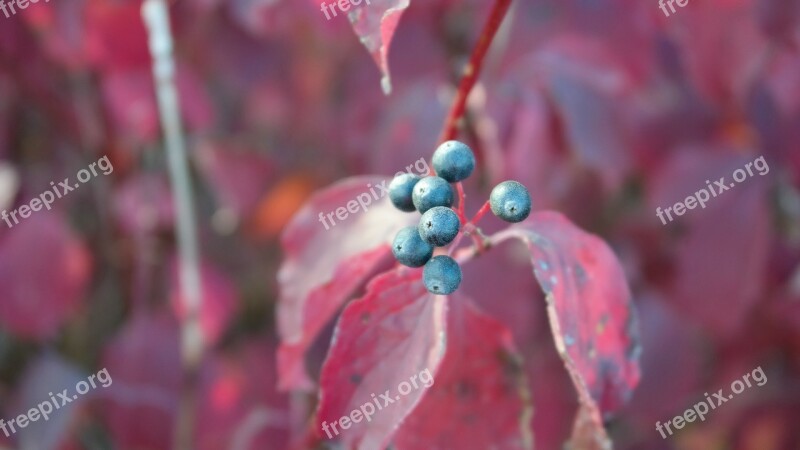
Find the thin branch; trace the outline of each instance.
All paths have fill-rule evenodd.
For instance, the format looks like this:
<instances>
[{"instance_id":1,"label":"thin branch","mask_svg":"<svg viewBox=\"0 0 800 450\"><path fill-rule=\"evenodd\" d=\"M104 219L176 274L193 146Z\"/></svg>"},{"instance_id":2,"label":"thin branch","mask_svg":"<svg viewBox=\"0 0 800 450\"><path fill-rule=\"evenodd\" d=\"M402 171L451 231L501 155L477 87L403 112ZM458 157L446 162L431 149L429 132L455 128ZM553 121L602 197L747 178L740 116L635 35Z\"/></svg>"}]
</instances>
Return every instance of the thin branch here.
<instances>
[{"instance_id":1,"label":"thin branch","mask_svg":"<svg viewBox=\"0 0 800 450\"><path fill-rule=\"evenodd\" d=\"M182 322L181 343L184 383L180 404L175 435L175 450L189 450L195 447L192 443L195 399L194 392L197 370L202 358L203 342L199 321L202 295L200 281L198 244L191 183L186 152L186 147L181 122L178 97L175 81L172 34L170 29L168 8L165 0L145 0L142 6L142 15L148 31L150 53L153 59L153 69L161 124L164 135L172 190L177 211L176 225L180 270L180 284L185 304L186 315Z\"/></svg>"},{"instance_id":2,"label":"thin branch","mask_svg":"<svg viewBox=\"0 0 800 450\"><path fill-rule=\"evenodd\" d=\"M442 143L456 138L458 133L458 123L465 114L467 100L480 74L484 60L493 40L505 17L512 0L496 0L494 5L463 74L457 93L445 122L439 141ZM456 257L464 259L484 250L484 244L482 234L474 225L486 211L488 203L483 207L472 221L467 222L465 214L465 205L466 197L462 183L458 182L456 186L459 199L457 210L458 217L464 229L459 233L455 241L451 246L448 254L453 255L463 237L469 235L473 240L477 247L458 252ZM477 230L478 236L472 233Z\"/></svg>"},{"instance_id":3,"label":"thin branch","mask_svg":"<svg viewBox=\"0 0 800 450\"><path fill-rule=\"evenodd\" d=\"M490 209L490 202L487 200L484 204L472 219L471 219L469 223L473 224L477 224L481 219Z\"/></svg>"},{"instance_id":4,"label":"thin branch","mask_svg":"<svg viewBox=\"0 0 800 450\"><path fill-rule=\"evenodd\" d=\"M463 225L467 222L465 214L465 206L466 196L463 185L460 181L456 183L458 198L459 196L459 203L456 211L459 218L461 224Z\"/></svg>"},{"instance_id":5,"label":"thin branch","mask_svg":"<svg viewBox=\"0 0 800 450\"><path fill-rule=\"evenodd\" d=\"M467 99L479 76L485 57L492 42L505 17L512 0L496 0L494 5L471 56L470 60L466 67L455 98L445 122L439 142L444 142L456 138L458 131L458 123L465 113Z\"/></svg>"}]
</instances>

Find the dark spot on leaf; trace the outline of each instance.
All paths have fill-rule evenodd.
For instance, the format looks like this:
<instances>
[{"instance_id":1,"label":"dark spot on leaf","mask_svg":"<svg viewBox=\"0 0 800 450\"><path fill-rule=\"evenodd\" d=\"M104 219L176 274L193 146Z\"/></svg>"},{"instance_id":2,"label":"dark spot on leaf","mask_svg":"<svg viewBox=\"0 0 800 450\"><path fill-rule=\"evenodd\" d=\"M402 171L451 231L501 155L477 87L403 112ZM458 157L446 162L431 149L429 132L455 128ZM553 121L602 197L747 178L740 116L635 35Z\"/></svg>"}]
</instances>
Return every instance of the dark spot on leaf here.
<instances>
[{"instance_id":1,"label":"dark spot on leaf","mask_svg":"<svg viewBox=\"0 0 800 450\"><path fill-rule=\"evenodd\" d=\"M499 361L500 361L505 373L510 376L515 377L520 376L523 372L523 363L519 355L514 354L503 348L498 350L497 357Z\"/></svg>"},{"instance_id":2,"label":"dark spot on leaf","mask_svg":"<svg viewBox=\"0 0 800 450\"><path fill-rule=\"evenodd\" d=\"M473 395L475 391L474 387L467 381L459 381L453 385L454 392L457 397L465 398L469 397Z\"/></svg>"},{"instance_id":3,"label":"dark spot on leaf","mask_svg":"<svg viewBox=\"0 0 800 450\"><path fill-rule=\"evenodd\" d=\"M360 384L363 378L361 375L357 374L352 374L350 378L350 381L354 384Z\"/></svg>"},{"instance_id":4,"label":"dark spot on leaf","mask_svg":"<svg viewBox=\"0 0 800 450\"><path fill-rule=\"evenodd\" d=\"M637 316L634 314L629 314L625 326L628 339L628 345L626 349L626 356L631 360L638 360L640 356L642 349L640 342L638 320ZM629 303L632 300L628 299Z\"/></svg>"},{"instance_id":5,"label":"dark spot on leaf","mask_svg":"<svg viewBox=\"0 0 800 450\"><path fill-rule=\"evenodd\" d=\"M428 222L427 223L427 227L430 228L432 227L432 222L430 221Z\"/></svg>"},{"instance_id":6,"label":"dark spot on leaf","mask_svg":"<svg viewBox=\"0 0 800 450\"><path fill-rule=\"evenodd\" d=\"M474 414L469 414L465 416L464 415L463 420L464 424L473 424L478 423L481 419L480 415Z\"/></svg>"},{"instance_id":7,"label":"dark spot on leaf","mask_svg":"<svg viewBox=\"0 0 800 450\"><path fill-rule=\"evenodd\" d=\"M604 313L601 317L599 322L597 325L596 330L598 334L602 334L605 329L611 317L607 314L609 313Z\"/></svg>"},{"instance_id":8,"label":"dark spot on leaf","mask_svg":"<svg viewBox=\"0 0 800 450\"><path fill-rule=\"evenodd\" d=\"M362 322L363 323L367 323L371 317L369 313L363 313L360 318L360 319Z\"/></svg>"},{"instance_id":9,"label":"dark spot on leaf","mask_svg":"<svg viewBox=\"0 0 800 450\"><path fill-rule=\"evenodd\" d=\"M597 355L595 344L593 339L588 342L587 353L589 358L595 358Z\"/></svg>"},{"instance_id":10,"label":"dark spot on leaf","mask_svg":"<svg viewBox=\"0 0 800 450\"><path fill-rule=\"evenodd\" d=\"M573 267L574 272L576 281L579 286L583 286L588 280L586 272L581 265L577 264Z\"/></svg>"}]
</instances>

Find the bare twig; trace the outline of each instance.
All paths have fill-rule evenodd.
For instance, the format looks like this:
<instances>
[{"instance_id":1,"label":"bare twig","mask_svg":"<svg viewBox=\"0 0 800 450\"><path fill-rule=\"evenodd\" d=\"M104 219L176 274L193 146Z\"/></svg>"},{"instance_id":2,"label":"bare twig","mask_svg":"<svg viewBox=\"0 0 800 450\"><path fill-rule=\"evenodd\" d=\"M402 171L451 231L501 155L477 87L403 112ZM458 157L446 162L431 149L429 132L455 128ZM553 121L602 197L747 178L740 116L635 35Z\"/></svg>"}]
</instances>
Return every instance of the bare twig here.
<instances>
[{"instance_id":1,"label":"bare twig","mask_svg":"<svg viewBox=\"0 0 800 450\"><path fill-rule=\"evenodd\" d=\"M149 46L153 61L153 69L161 124L164 135L171 183L177 212L176 223L180 271L180 283L186 314L182 323L181 344L184 381L176 427L174 449L179 450L192 450L195 397L194 395L196 375L203 351L203 342L199 321L202 296L199 269L199 253L194 213L192 191L175 81L175 65L173 57L173 45L166 0L145 0L142 6L142 15L148 31Z\"/></svg>"},{"instance_id":2,"label":"bare twig","mask_svg":"<svg viewBox=\"0 0 800 450\"><path fill-rule=\"evenodd\" d=\"M477 224L481 219L490 209L490 202L487 200L484 204L476 214L470 221L471 224Z\"/></svg>"}]
</instances>

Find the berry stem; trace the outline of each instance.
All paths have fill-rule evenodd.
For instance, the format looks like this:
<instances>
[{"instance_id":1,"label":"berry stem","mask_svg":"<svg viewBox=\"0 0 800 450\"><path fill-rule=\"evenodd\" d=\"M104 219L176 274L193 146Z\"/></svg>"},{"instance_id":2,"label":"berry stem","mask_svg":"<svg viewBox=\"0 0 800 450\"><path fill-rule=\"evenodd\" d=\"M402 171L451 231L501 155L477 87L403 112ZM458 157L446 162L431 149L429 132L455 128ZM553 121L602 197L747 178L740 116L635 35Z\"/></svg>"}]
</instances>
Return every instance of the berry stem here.
<instances>
[{"instance_id":1,"label":"berry stem","mask_svg":"<svg viewBox=\"0 0 800 450\"><path fill-rule=\"evenodd\" d=\"M465 214L465 201L466 195L463 186L462 182L457 182L456 185L457 190L459 199L459 206L458 204L457 214L462 225L467 222Z\"/></svg>"},{"instance_id":2,"label":"berry stem","mask_svg":"<svg viewBox=\"0 0 800 450\"><path fill-rule=\"evenodd\" d=\"M480 229L470 223L464 228L470 230L468 233L464 232L461 234L469 234L473 241L474 245L472 246L456 250L456 245L452 247L448 254L460 264L463 264L486 251L500 242L513 236L513 230L506 229L490 237L485 236Z\"/></svg>"},{"instance_id":3,"label":"berry stem","mask_svg":"<svg viewBox=\"0 0 800 450\"><path fill-rule=\"evenodd\" d=\"M456 139L458 131L458 123L465 112L467 99L478 78L487 52L508 10L511 0L496 0L494 5L471 56L470 60L466 67L455 98L448 115L440 138L440 142Z\"/></svg>"},{"instance_id":4,"label":"berry stem","mask_svg":"<svg viewBox=\"0 0 800 450\"><path fill-rule=\"evenodd\" d=\"M475 232L471 236L476 247L477 254L483 253L487 248L488 242L486 236L481 232L480 228L478 228L473 225L470 225L475 228Z\"/></svg>"},{"instance_id":5,"label":"berry stem","mask_svg":"<svg viewBox=\"0 0 800 450\"><path fill-rule=\"evenodd\" d=\"M472 239L474 246L470 248L475 249L476 253L481 253L485 247L484 243L485 237L479 228L478 228L471 222L469 222L464 225L462 229L449 247L448 256L452 256L457 249L463 237L468 236Z\"/></svg>"},{"instance_id":6,"label":"berry stem","mask_svg":"<svg viewBox=\"0 0 800 450\"><path fill-rule=\"evenodd\" d=\"M484 204L476 214L470 221L469 223L473 224L477 224L477 223L490 209L490 202L487 200Z\"/></svg>"}]
</instances>

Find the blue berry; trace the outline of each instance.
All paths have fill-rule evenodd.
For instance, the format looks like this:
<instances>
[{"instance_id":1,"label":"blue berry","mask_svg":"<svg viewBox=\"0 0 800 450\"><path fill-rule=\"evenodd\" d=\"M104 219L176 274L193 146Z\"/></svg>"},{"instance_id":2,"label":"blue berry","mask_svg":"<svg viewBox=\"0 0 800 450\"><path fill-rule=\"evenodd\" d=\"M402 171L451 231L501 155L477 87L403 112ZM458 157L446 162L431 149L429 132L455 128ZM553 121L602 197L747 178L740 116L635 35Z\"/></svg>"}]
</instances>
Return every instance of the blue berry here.
<instances>
[{"instance_id":1,"label":"blue berry","mask_svg":"<svg viewBox=\"0 0 800 450\"><path fill-rule=\"evenodd\" d=\"M432 208L423 214L418 225L418 231L421 239L437 247L445 246L454 240L458 233L460 228L460 221L456 213L451 209L447 207L438 206Z\"/></svg>"},{"instance_id":2,"label":"blue berry","mask_svg":"<svg viewBox=\"0 0 800 450\"><path fill-rule=\"evenodd\" d=\"M412 200L413 187L420 181L420 177L407 173L403 173L392 180L389 186L389 196L391 201L395 207L402 211L408 212L415 211L415 207Z\"/></svg>"},{"instance_id":3,"label":"blue berry","mask_svg":"<svg viewBox=\"0 0 800 450\"><path fill-rule=\"evenodd\" d=\"M521 184L515 181L504 181L496 186L492 191L490 195L490 206L493 214L505 221L514 223L522 221L527 218L531 211L531 198L527 189Z\"/></svg>"},{"instance_id":4,"label":"blue berry","mask_svg":"<svg viewBox=\"0 0 800 450\"><path fill-rule=\"evenodd\" d=\"M443 178L450 183L461 181L469 177L473 172L475 165L475 158L471 149L465 144L458 141L447 141L439 146L434 153L432 159L432 165L438 176Z\"/></svg>"},{"instance_id":5,"label":"blue berry","mask_svg":"<svg viewBox=\"0 0 800 450\"><path fill-rule=\"evenodd\" d=\"M395 257L401 264L411 267L422 267L432 257L433 251L433 246L422 240L416 227L410 226L400 230L397 234L393 241L392 250Z\"/></svg>"},{"instance_id":6,"label":"blue berry","mask_svg":"<svg viewBox=\"0 0 800 450\"><path fill-rule=\"evenodd\" d=\"M449 256L440 255L432 258L424 267L423 272L423 281L428 291L433 294L444 295L454 292L460 285L462 278L462 272L457 262Z\"/></svg>"},{"instance_id":7,"label":"blue berry","mask_svg":"<svg viewBox=\"0 0 800 450\"><path fill-rule=\"evenodd\" d=\"M453 199L453 194L452 189L448 182L442 178L437 176L430 176L420 179L413 188L412 199L413 204L420 213L424 213L431 208L438 206L448 207L452 205Z\"/></svg>"}]
</instances>

